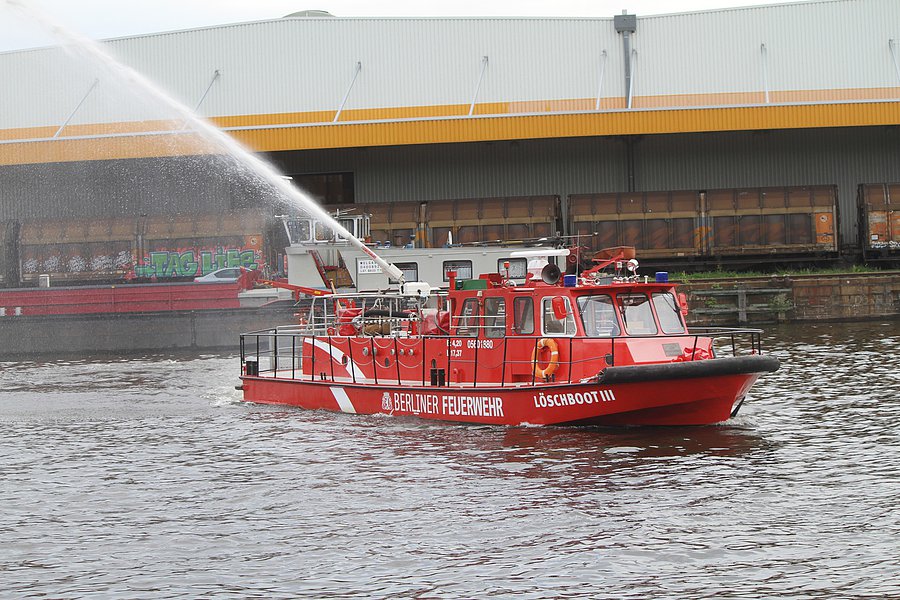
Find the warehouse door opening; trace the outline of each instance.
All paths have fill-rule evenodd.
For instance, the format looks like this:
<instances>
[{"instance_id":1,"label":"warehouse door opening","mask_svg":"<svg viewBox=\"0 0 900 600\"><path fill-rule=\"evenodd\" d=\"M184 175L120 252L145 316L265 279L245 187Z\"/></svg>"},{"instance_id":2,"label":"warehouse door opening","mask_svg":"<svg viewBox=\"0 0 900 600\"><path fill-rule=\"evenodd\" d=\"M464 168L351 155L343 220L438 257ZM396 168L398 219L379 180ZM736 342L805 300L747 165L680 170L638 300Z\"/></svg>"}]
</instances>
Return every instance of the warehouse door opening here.
<instances>
[{"instance_id":1,"label":"warehouse door opening","mask_svg":"<svg viewBox=\"0 0 900 600\"><path fill-rule=\"evenodd\" d=\"M295 185L323 206L354 204L354 182L353 173L349 172L342 173L310 174L289 174Z\"/></svg>"}]
</instances>

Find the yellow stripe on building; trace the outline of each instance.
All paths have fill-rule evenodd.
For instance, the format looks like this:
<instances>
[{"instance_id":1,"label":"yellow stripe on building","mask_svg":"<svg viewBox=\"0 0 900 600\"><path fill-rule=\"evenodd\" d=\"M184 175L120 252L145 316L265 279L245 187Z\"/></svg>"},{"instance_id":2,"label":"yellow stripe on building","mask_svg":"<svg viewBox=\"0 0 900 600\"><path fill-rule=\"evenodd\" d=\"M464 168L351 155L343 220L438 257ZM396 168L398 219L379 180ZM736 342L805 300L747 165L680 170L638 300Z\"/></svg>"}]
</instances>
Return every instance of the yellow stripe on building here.
<instances>
[{"instance_id":1,"label":"yellow stripe on building","mask_svg":"<svg viewBox=\"0 0 900 600\"><path fill-rule=\"evenodd\" d=\"M620 99L611 99L597 112L585 107L586 100L480 104L469 118L467 105L346 110L337 123L332 123L334 112L253 115L217 118L212 120L255 151L267 152L316 149L534 139L699 132L900 125L900 101L893 99L895 89L883 92L884 99L865 101L848 100L826 103L623 110L614 108ZM69 126L58 139L50 139L55 131L48 127L0 132L0 163L5 165L169 156L215 153L219 150L190 133L181 131L181 122L148 122ZM574 112L539 112L554 109ZM517 114L527 108L535 112Z\"/></svg>"}]
</instances>

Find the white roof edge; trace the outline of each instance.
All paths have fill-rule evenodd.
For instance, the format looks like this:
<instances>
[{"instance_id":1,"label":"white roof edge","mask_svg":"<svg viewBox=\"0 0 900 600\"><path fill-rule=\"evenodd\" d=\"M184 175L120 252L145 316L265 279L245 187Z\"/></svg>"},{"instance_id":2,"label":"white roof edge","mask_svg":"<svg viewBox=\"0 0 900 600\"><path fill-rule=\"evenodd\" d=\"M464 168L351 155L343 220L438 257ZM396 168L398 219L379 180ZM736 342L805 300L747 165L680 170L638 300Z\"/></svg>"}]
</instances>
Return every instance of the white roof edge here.
<instances>
[{"instance_id":1,"label":"white roof edge","mask_svg":"<svg viewBox=\"0 0 900 600\"><path fill-rule=\"evenodd\" d=\"M637 15L638 20L645 19L667 18L668 17L701 14L732 12L752 10L760 10L811 5L818 4L827 4L855 2L858 0L797 0L767 4L749 5L730 7L714 8L690 11L667 13L663 13L648 15Z\"/></svg>"},{"instance_id":2,"label":"white roof edge","mask_svg":"<svg viewBox=\"0 0 900 600\"><path fill-rule=\"evenodd\" d=\"M424 17L420 16L360 17L333 16L299 17L289 16L265 19L192 27L184 29L169 30L95 39L100 43L109 43L206 31L293 21L324 21L328 22L347 21L530 21L557 21L610 22L614 20L615 15L608 17L564 17L554 16L550 17L532 16L458 16ZM858 0L799 0L788 2L782 2L775 4L751 5L738 7L730 7L671 13L663 13L652 15L636 15L638 20L665 18L690 15L803 6L818 4L829 4L855 2ZM8 54L42 51L58 48L59 44L0 51L0 56Z\"/></svg>"}]
</instances>

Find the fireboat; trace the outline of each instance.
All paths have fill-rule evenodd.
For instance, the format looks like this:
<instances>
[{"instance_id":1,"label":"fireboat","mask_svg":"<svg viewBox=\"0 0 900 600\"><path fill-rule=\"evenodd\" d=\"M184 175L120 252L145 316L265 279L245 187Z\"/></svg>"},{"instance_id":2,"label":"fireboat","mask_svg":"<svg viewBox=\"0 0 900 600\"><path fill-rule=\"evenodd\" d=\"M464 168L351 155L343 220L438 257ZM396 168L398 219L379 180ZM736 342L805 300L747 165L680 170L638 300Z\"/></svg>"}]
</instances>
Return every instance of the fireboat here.
<instances>
[{"instance_id":1,"label":"fireboat","mask_svg":"<svg viewBox=\"0 0 900 600\"><path fill-rule=\"evenodd\" d=\"M593 257L593 266L579 274L563 275L552 262L519 283L502 271L464 280L451 273L448 289L433 289L424 282L402 282L395 291L376 293L337 294L316 290L296 323L241 335L241 388L244 401L362 414L383 414L444 421L514 426L523 425L705 425L723 422L737 414L754 382L764 373L779 369L778 359L762 354L760 329L710 328L687 330L687 300L662 272L653 278L639 276L633 247L606 249Z\"/></svg>"}]
</instances>

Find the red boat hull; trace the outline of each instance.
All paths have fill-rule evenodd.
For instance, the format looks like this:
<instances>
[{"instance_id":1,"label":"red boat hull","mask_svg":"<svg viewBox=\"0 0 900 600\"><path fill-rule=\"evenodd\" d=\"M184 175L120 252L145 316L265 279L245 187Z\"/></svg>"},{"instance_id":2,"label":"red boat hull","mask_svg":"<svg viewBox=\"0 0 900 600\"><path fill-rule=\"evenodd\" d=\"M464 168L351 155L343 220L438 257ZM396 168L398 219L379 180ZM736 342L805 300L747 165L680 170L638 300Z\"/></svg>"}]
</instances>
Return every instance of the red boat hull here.
<instances>
[{"instance_id":1,"label":"red boat hull","mask_svg":"<svg viewBox=\"0 0 900 600\"><path fill-rule=\"evenodd\" d=\"M605 385L594 383L509 387L491 387L364 385L300 379L246 376L241 377L245 401L360 414L384 414L454 422L506 425L704 425L723 422L731 416L733 409L759 377L759 373L738 374Z\"/></svg>"}]
</instances>

